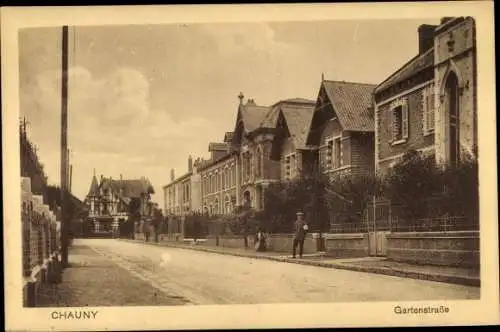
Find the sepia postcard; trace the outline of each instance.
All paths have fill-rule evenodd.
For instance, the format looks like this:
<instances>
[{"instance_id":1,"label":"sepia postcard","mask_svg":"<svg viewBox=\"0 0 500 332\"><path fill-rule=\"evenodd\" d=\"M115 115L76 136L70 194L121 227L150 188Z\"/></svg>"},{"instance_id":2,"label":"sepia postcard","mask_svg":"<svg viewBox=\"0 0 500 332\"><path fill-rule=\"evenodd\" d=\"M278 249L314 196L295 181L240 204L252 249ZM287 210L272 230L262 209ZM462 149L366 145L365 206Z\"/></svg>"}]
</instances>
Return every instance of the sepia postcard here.
<instances>
[{"instance_id":1,"label":"sepia postcard","mask_svg":"<svg viewBox=\"0 0 500 332\"><path fill-rule=\"evenodd\" d=\"M484 1L394 3L69 7L5 7L1 9L1 40L5 305L7 331L156 330L483 325L500 323L497 192L495 66L493 2Z\"/></svg>"}]
</instances>

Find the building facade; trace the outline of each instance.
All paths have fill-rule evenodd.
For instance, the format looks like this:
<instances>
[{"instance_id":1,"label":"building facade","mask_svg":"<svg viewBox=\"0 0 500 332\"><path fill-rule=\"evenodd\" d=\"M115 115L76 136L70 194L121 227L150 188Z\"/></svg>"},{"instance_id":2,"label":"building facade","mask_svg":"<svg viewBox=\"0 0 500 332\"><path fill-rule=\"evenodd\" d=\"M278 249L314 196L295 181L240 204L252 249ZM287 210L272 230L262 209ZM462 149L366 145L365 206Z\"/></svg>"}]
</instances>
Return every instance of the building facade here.
<instances>
[{"instance_id":1,"label":"building facade","mask_svg":"<svg viewBox=\"0 0 500 332\"><path fill-rule=\"evenodd\" d=\"M323 79L319 91L309 132L307 136L306 145L310 150L317 150L317 158L321 171L333 178L340 175L367 176L374 173L374 121L372 109L372 95L375 85L340 81L329 81Z\"/></svg>"},{"instance_id":2,"label":"building facade","mask_svg":"<svg viewBox=\"0 0 500 332\"><path fill-rule=\"evenodd\" d=\"M233 213L236 206L237 186L237 159L235 155L230 153L226 150L225 154L220 156L216 159L202 162L196 165L201 178L201 193L202 211L207 214L212 215L228 214Z\"/></svg>"},{"instance_id":3,"label":"building facade","mask_svg":"<svg viewBox=\"0 0 500 332\"><path fill-rule=\"evenodd\" d=\"M477 142L476 69L475 33L474 20L470 18L444 18L439 25L423 25L418 28L419 42L419 53L401 68L376 87L374 97L376 143L375 148L375 164L377 172L383 174L402 157L406 151L415 150L434 155L438 163L457 163L462 153L474 154Z\"/></svg>"},{"instance_id":4,"label":"building facade","mask_svg":"<svg viewBox=\"0 0 500 332\"><path fill-rule=\"evenodd\" d=\"M275 160L279 161L280 170L278 179L281 181L287 181L296 179L316 165L315 151L307 146L307 137L314 112L315 101L303 99L291 99L277 104L278 112L275 138L274 136L271 158Z\"/></svg>"},{"instance_id":5,"label":"building facade","mask_svg":"<svg viewBox=\"0 0 500 332\"><path fill-rule=\"evenodd\" d=\"M240 103L231 148L237 155L238 190L236 199L237 205L246 205L258 210L263 210L265 191L271 183L285 179L291 179L301 173L303 140L304 132L308 130L307 124L310 118L311 109L314 102L306 99L298 98L279 101L271 106L259 106L251 99L244 105L240 95Z\"/></svg>"},{"instance_id":6,"label":"building facade","mask_svg":"<svg viewBox=\"0 0 500 332\"><path fill-rule=\"evenodd\" d=\"M87 205L89 212L88 218L92 225L94 234L106 236L116 232L123 223L127 222L131 213L136 213L142 219L151 217L153 212L153 204L151 201L151 194L154 194L154 189L148 179L144 177L138 179L124 180L121 175L119 179L105 178L102 174L99 182L94 173L89 191L84 202Z\"/></svg>"}]
</instances>

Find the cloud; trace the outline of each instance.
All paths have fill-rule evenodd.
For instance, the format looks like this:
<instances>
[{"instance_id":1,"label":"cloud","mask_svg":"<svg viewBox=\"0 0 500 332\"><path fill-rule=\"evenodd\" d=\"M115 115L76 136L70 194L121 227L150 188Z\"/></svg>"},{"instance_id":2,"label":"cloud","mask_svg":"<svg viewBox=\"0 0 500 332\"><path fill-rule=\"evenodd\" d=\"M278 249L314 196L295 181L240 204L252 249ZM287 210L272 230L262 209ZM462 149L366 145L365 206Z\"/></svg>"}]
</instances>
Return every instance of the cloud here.
<instances>
[{"instance_id":1,"label":"cloud","mask_svg":"<svg viewBox=\"0 0 500 332\"><path fill-rule=\"evenodd\" d=\"M95 78L85 67L77 67L69 69L68 134L68 141L72 151L71 159L75 167L74 191L81 198L85 197L93 167L107 176L122 174L132 177L148 176L158 188L167 180L168 168L183 166L190 151L197 149L192 146L202 147L202 140L196 137L198 133L211 126L210 119L199 117L182 117L174 120L168 109L150 109L150 91L149 82L140 71L129 68L119 68L105 77ZM61 80L58 71L50 70L41 73L29 84L21 85L22 113L32 124L30 130L32 138L40 147L41 155L50 179L56 183L59 178L59 148L61 97ZM154 174L145 173L149 170L153 170Z\"/></svg>"}]
</instances>

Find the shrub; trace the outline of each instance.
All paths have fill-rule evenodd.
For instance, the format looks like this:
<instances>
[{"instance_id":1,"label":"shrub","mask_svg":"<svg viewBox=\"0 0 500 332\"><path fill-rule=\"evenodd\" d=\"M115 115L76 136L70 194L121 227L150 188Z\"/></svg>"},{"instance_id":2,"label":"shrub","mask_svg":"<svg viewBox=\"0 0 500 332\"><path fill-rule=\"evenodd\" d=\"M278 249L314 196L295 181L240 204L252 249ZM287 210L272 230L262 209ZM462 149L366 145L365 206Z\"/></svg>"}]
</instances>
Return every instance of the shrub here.
<instances>
[{"instance_id":1,"label":"shrub","mask_svg":"<svg viewBox=\"0 0 500 332\"><path fill-rule=\"evenodd\" d=\"M325 230L328 223L328 212L326 198L326 192L328 185L328 179L320 173L310 176L271 184L266 191L264 206L264 211L257 216L265 231L273 233L289 233L293 231L293 227L297 212L304 212L306 220L308 220L312 231ZM267 220L264 225L261 220Z\"/></svg>"},{"instance_id":2,"label":"shrub","mask_svg":"<svg viewBox=\"0 0 500 332\"><path fill-rule=\"evenodd\" d=\"M379 195L382 189L382 180L373 175L372 175L350 177L344 176L335 176L331 182L328 203L329 201L330 211L348 215L352 219L360 220L362 214L365 210L370 199L374 196Z\"/></svg>"},{"instance_id":3,"label":"shrub","mask_svg":"<svg viewBox=\"0 0 500 332\"><path fill-rule=\"evenodd\" d=\"M477 158L462 151L460 162L456 165L446 165L440 168L435 162L434 155L427 155L414 151L409 151L403 156L402 160L392 168L384 179L383 193L385 197L401 207L401 217L409 222L416 219L440 217L444 215L456 217L466 217L472 222L478 219L479 200L478 187L478 169Z\"/></svg>"},{"instance_id":4,"label":"shrub","mask_svg":"<svg viewBox=\"0 0 500 332\"><path fill-rule=\"evenodd\" d=\"M477 159L470 154L462 152L459 165L449 165L440 170L439 174L442 180L441 183L442 191L441 204L447 214L454 216L463 216L468 218L470 222L477 222L479 218L479 172Z\"/></svg>"}]
</instances>

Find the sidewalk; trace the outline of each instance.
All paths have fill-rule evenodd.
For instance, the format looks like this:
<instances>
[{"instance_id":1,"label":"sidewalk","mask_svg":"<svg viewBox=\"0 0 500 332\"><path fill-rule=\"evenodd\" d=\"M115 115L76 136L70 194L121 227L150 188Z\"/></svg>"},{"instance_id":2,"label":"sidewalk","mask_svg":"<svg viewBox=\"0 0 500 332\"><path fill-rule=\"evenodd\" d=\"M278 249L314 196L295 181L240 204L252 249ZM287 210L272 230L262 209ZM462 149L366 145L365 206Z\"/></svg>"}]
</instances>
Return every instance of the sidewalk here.
<instances>
[{"instance_id":1,"label":"sidewalk","mask_svg":"<svg viewBox=\"0 0 500 332\"><path fill-rule=\"evenodd\" d=\"M101 255L89 247L81 245L72 245L69 252L70 266L63 271L62 282L56 285L49 285L40 292L37 301L37 307L74 307L97 306L126 306L163 305L182 305L187 302L177 297L171 297L164 293L155 289L148 283L134 276L128 271L122 268L108 258Z\"/></svg>"},{"instance_id":2,"label":"sidewalk","mask_svg":"<svg viewBox=\"0 0 500 332\"><path fill-rule=\"evenodd\" d=\"M245 249L241 248L214 247L203 244L187 244L163 241L157 243L140 240L120 239L126 241L177 248L194 250L227 255L269 260L322 267L329 268L334 268L354 271L372 273L401 277L457 284L472 286L480 286L480 280L479 271L465 268L443 267L427 265L420 265L391 261L381 257L371 257L344 259L335 259L324 255L324 253L319 253L303 255L303 258L292 258L289 254L274 252L257 252L252 248Z\"/></svg>"}]
</instances>

